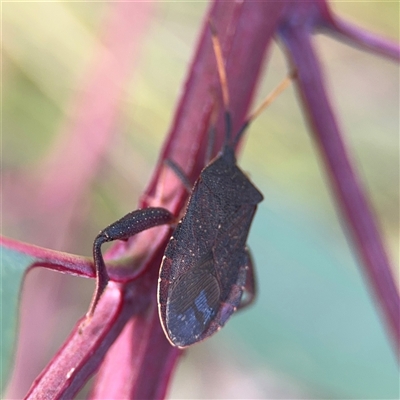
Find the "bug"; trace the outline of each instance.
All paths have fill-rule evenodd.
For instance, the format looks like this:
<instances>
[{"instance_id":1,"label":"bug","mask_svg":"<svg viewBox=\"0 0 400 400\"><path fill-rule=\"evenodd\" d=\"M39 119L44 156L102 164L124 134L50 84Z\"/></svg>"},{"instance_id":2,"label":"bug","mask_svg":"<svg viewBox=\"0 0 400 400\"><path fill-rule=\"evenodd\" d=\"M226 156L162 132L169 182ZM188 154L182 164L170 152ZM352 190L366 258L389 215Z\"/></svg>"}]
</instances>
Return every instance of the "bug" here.
<instances>
[{"instance_id":1,"label":"bug","mask_svg":"<svg viewBox=\"0 0 400 400\"><path fill-rule=\"evenodd\" d=\"M167 338L172 345L183 348L205 339L221 328L235 311L248 305L254 300L255 291L253 266L246 243L251 224L258 205L264 197L237 165L234 149L250 123L276 96L288 86L292 77L287 77L246 120L235 136L232 135L231 120L227 82L220 45L214 28L210 23L212 41L217 63L225 112L225 123L226 137L222 150L202 171L192 188L184 216L179 222L166 248L160 269L157 295L160 321ZM125 240L138 233L155 226L174 223L175 218L168 210L161 208L148 208L133 211L101 231L94 241L93 253L97 276L97 287L88 314L92 315L98 301L108 282L108 276L101 251L101 245L106 242L120 239ZM171 162L172 167L181 175L179 167Z\"/></svg>"}]
</instances>

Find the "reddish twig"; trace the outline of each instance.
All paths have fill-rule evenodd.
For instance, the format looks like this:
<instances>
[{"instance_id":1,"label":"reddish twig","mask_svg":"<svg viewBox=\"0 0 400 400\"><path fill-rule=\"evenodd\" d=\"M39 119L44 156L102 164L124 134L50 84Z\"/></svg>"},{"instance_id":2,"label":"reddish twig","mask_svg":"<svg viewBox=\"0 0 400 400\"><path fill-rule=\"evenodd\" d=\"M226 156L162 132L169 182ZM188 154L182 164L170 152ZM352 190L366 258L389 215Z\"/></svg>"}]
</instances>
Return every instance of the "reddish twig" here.
<instances>
[{"instance_id":1,"label":"reddish twig","mask_svg":"<svg viewBox=\"0 0 400 400\"><path fill-rule=\"evenodd\" d=\"M311 44L311 33L314 27L313 22L320 21L311 14L306 14L304 23L292 23L291 15L286 14L286 23L280 27L280 35L283 39L298 72L298 87L304 108L330 177L334 194L336 195L339 207L350 230L361 260L364 271L382 310L395 342L397 355L400 344L400 298L394 280L392 270L383 245L379 231L369 205L350 160L342 139L342 135L339 128L327 95L323 80L319 61Z\"/></svg>"}]
</instances>

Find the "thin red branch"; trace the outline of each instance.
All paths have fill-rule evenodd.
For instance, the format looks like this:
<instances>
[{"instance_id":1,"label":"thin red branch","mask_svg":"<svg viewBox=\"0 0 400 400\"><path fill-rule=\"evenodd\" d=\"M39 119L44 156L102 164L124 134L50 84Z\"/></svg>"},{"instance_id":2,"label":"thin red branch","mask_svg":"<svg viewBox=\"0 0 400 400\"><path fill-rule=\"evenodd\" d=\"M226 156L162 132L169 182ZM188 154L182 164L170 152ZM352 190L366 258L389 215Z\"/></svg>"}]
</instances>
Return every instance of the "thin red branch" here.
<instances>
[{"instance_id":1,"label":"thin red branch","mask_svg":"<svg viewBox=\"0 0 400 400\"><path fill-rule=\"evenodd\" d=\"M95 371L111 345L120 333L130 316L132 307L138 307L139 300L135 305L126 301L118 284L110 283L99 304L97 312L90 321L86 321L86 325L81 325L85 320L78 321L77 325L63 346L53 358L47 367L35 381L25 399L71 399Z\"/></svg>"},{"instance_id":2,"label":"thin red branch","mask_svg":"<svg viewBox=\"0 0 400 400\"><path fill-rule=\"evenodd\" d=\"M153 301L151 307L143 314L131 319L108 353L100 370L96 376L96 380L89 398L94 399L104 398L115 399L120 398L129 399L160 399L164 398L172 371L182 351L172 347L166 339L160 325L156 304Z\"/></svg>"},{"instance_id":3,"label":"thin red branch","mask_svg":"<svg viewBox=\"0 0 400 400\"><path fill-rule=\"evenodd\" d=\"M152 240L157 243L162 239L166 241L150 251L151 257L145 262L146 272L130 283L123 286L126 293L125 297L131 302L142 301L146 297L148 301L146 308L139 313L132 309L130 322L110 349L102 365L97 378L93 386L92 398L156 398L166 392L167 378L171 373L181 351L173 347L167 342L159 321L156 297L156 291L158 275L158 271L169 235L163 234ZM146 395L136 397L138 393ZM154 374L149 374L150 369Z\"/></svg>"},{"instance_id":4,"label":"thin red branch","mask_svg":"<svg viewBox=\"0 0 400 400\"><path fill-rule=\"evenodd\" d=\"M396 61L400 61L400 48L399 44L388 38L381 37L374 33L369 32L366 30L358 27L340 18L336 17L327 21L325 26L328 30L328 33L331 33L347 43L368 51L391 59Z\"/></svg>"},{"instance_id":5,"label":"thin red branch","mask_svg":"<svg viewBox=\"0 0 400 400\"><path fill-rule=\"evenodd\" d=\"M10 249L33 258L30 265L26 266L27 270L37 267L42 267L60 272L83 277L94 278L96 274L93 264L93 260L91 258L74 255L67 253L52 250L29 244L21 242L8 238L0 236L0 246Z\"/></svg>"},{"instance_id":6,"label":"thin red branch","mask_svg":"<svg viewBox=\"0 0 400 400\"><path fill-rule=\"evenodd\" d=\"M379 55L384 56L397 61L400 59L400 49L399 44L392 39L381 36L375 33L371 33L365 29L356 26L344 20L333 13L330 8L327 0L314 0L306 2L299 2L288 8L289 12L293 14L293 9L296 8L297 20L302 22L303 26L306 20L314 30L324 30L349 44L360 48L360 49L375 53ZM307 19L297 18L301 15Z\"/></svg>"},{"instance_id":7,"label":"thin red branch","mask_svg":"<svg viewBox=\"0 0 400 400\"><path fill-rule=\"evenodd\" d=\"M368 202L355 173L342 139L342 135L339 128L327 95L319 63L311 43L310 31L305 25L288 23L282 27L280 32L298 71L298 88L304 108L330 177L333 190L338 202L339 208L352 234L359 256L362 261L361 265L375 294L395 343L397 355L400 344L400 298L394 282L392 271L376 224Z\"/></svg>"}]
</instances>

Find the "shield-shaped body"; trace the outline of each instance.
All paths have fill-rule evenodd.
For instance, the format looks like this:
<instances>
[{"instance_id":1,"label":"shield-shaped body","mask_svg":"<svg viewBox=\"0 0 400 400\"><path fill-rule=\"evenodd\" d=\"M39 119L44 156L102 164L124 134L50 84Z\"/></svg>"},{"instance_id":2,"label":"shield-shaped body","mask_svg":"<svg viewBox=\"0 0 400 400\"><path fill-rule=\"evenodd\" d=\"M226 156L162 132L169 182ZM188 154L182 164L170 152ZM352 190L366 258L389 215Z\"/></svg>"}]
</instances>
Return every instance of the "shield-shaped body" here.
<instances>
[{"instance_id":1,"label":"shield-shaped body","mask_svg":"<svg viewBox=\"0 0 400 400\"><path fill-rule=\"evenodd\" d=\"M193 188L184 217L180 221L167 246L160 271L158 289L159 312L164 331L172 344L179 347L186 347L209 336L223 326L227 320L240 304L250 263L250 259L246 246L247 236L258 204L264 197L237 166L233 150L226 146L224 151L202 171Z\"/></svg>"}]
</instances>

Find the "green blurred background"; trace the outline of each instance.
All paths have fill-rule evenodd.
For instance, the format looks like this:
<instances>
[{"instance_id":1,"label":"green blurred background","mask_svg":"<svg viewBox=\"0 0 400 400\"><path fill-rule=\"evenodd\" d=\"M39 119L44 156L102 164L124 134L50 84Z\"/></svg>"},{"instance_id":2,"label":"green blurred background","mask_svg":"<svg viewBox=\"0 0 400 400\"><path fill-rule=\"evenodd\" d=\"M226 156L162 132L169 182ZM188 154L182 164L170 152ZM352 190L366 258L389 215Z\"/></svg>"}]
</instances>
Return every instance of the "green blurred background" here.
<instances>
[{"instance_id":1,"label":"green blurred background","mask_svg":"<svg viewBox=\"0 0 400 400\"><path fill-rule=\"evenodd\" d=\"M292 87L285 93L252 125L239 163L265 195L254 222L249 241L258 272L259 297L254 307L234 317L218 335L188 351L181 361L170 392L170 398L361 398L382 399L399 397L398 370L391 346L350 244L346 240L346 230L336 211L319 156L307 130ZM3 234L39 245L47 244L40 231L40 218L36 218L30 195L19 196L17 205L18 186L37 168L50 150L53 142L71 116L71 109L85 79L94 50L102 46L98 35L113 3L77 2L46 2L34 3L2 2L2 118ZM79 212L80 228L52 247L89 256L93 238L100 229L136 207L138 198L150 177L165 135L168 130L207 7L207 2L153 2L149 24L143 36L119 104L115 135ZM350 151L375 209L393 265L398 266L399 216L399 69L397 64L357 50L325 36L316 36L315 42L325 73L332 100ZM366 28L397 40L399 36L399 2L339 2L331 5L340 15ZM70 331L76 318L86 310L94 283L76 278L62 298L64 316L57 337L43 352L44 364ZM286 75L286 63L278 46L274 45L263 82L258 91L260 99ZM27 208L32 215L18 219L18 207Z\"/></svg>"}]
</instances>

